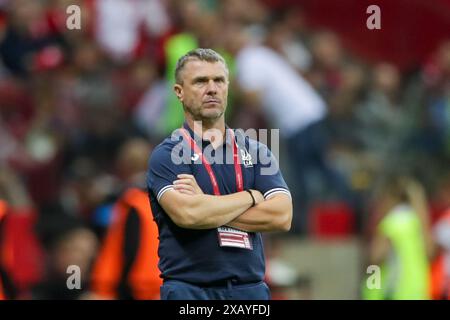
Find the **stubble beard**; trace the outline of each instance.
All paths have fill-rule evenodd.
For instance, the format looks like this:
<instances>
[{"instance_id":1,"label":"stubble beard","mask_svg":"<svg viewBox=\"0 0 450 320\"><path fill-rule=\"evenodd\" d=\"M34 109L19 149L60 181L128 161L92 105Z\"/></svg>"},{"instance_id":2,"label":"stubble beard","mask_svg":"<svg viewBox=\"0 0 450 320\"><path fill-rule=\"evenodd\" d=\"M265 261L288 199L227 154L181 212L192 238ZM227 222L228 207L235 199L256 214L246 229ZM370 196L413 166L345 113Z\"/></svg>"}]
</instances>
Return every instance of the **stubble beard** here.
<instances>
[{"instance_id":1,"label":"stubble beard","mask_svg":"<svg viewBox=\"0 0 450 320\"><path fill-rule=\"evenodd\" d=\"M214 123L222 117L225 111L225 109L221 110L216 114L214 114L204 115L201 109L196 112L193 111L193 108L183 105L184 110L188 112L191 116L194 121L199 121L207 125L209 124L213 124Z\"/></svg>"}]
</instances>

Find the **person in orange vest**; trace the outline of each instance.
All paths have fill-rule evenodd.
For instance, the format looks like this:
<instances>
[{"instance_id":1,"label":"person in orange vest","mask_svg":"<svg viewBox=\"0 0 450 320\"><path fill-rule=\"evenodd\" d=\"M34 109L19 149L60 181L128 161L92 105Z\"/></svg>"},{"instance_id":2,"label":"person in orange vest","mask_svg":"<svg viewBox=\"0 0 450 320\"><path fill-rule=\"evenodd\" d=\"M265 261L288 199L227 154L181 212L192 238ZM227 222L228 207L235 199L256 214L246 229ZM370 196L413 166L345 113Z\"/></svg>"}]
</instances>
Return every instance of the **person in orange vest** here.
<instances>
[{"instance_id":1,"label":"person in orange vest","mask_svg":"<svg viewBox=\"0 0 450 320\"><path fill-rule=\"evenodd\" d=\"M0 281L0 300L4 300L6 299L4 294L3 291L3 286L1 280Z\"/></svg>"},{"instance_id":2,"label":"person in orange vest","mask_svg":"<svg viewBox=\"0 0 450 320\"><path fill-rule=\"evenodd\" d=\"M143 139L132 139L124 144L119 153L118 163L119 171L130 187L126 190L115 204L113 210L112 222L108 229L99 254L95 263L91 277L91 292L90 299L126 299L147 300L160 298L160 288L162 281L158 267L158 230L152 214L147 194L140 186L144 185L148 156L150 152L150 145Z\"/></svg>"},{"instance_id":3,"label":"person in orange vest","mask_svg":"<svg viewBox=\"0 0 450 320\"><path fill-rule=\"evenodd\" d=\"M450 207L444 213L437 222L435 228L435 241L441 248L441 252L433 262L431 272L431 295L434 300L450 300Z\"/></svg>"},{"instance_id":4,"label":"person in orange vest","mask_svg":"<svg viewBox=\"0 0 450 320\"><path fill-rule=\"evenodd\" d=\"M0 246L1 244L2 228L2 224L3 218L6 214L7 209L7 205L5 201L1 200L0 201ZM2 271L1 266L1 262L0 264L0 300L5 300L6 298L3 287L3 283L2 279L3 277L1 275Z\"/></svg>"}]
</instances>

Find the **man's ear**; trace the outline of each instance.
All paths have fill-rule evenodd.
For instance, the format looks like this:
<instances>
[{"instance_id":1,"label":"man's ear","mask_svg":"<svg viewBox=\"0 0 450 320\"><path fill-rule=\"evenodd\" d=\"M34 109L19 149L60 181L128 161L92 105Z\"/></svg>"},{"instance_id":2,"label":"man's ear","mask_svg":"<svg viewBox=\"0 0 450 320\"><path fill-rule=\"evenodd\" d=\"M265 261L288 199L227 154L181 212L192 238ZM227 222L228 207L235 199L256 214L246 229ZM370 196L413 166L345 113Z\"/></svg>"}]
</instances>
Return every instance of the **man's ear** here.
<instances>
[{"instance_id":1,"label":"man's ear","mask_svg":"<svg viewBox=\"0 0 450 320\"><path fill-rule=\"evenodd\" d=\"M181 85L179 84L175 84L173 88L174 91L176 95L181 102L183 101L183 89Z\"/></svg>"}]
</instances>

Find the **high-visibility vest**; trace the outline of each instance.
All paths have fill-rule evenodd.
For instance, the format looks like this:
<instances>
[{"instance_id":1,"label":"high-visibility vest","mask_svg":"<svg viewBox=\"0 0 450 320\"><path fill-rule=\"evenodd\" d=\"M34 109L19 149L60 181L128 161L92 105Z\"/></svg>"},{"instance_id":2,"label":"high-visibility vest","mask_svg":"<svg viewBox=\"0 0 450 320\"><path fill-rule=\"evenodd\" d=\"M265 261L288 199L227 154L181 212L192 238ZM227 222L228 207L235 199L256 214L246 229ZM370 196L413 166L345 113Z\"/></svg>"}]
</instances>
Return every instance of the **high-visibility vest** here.
<instances>
[{"instance_id":1,"label":"high-visibility vest","mask_svg":"<svg viewBox=\"0 0 450 320\"><path fill-rule=\"evenodd\" d=\"M137 188L132 188L125 192L119 201L114 205L113 220L108 230L99 255L94 265L91 283L91 291L96 294L106 298L116 299L120 297L117 291L122 281L126 282L133 298L141 300L159 299L160 292L160 288L162 281L158 267L159 258L157 253L159 244L158 235L158 228L153 218L147 193ZM124 259L124 252L125 228L128 214L133 207L139 215L140 231L139 247L130 270L126 279L123 279Z\"/></svg>"},{"instance_id":2,"label":"high-visibility vest","mask_svg":"<svg viewBox=\"0 0 450 320\"><path fill-rule=\"evenodd\" d=\"M432 265L431 272L431 294L432 298L437 300L440 299L450 300L450 252L442 252L434 261ZM437 223L441 224L441 223L449 225L448 226L450 229L450 208L444 214Z\"/></svg>"},{"instance_id":3,"label":"high-visibility vest","mask_svg":"<svg viewBox=\"0 0 450 320\"><path fill-rule=\"evenodd\" d=\"M381 287L378 289L364 289L365 299L422 300L430 299L429 290L430 286L429 279L429 266L424 239L422 226L419 218L412 208L406 205L401 205L392 209L381 221L378 227L378 231L390 241L392 249L391 255L387 259L381 266Z\"/></svg>"},{"instance_id":4,"label":"high-visibility vest","mask_svg":"<svg viewBox=\"0 0 450 320\"><path fill-rule=\"evenodd\" d=\"M0 199L0 222L6 214L8 207L7 203L6 202L6 201Z\"/></svg>"},{"instance_id":5,"label":"high-visibility vest","mask_svg":"<svg viewBox=\"0 0 450 320\"><path fill-rule=\"evenodd\" d=\"M0 279L0 300L6 300L5 295L4 297L3 290L2 282Z\"/></svg>"},{"instance_id":6,"label":"high-visibility vest","mask_svg":"<svg viewBox=\"0 0 450 320\"><path fill-rule=\"evenodd\" d=\"M450 275L447 270L449 266L450 260L450 256L446 256L445 254L440 254L432 264L431 275L431 295L433 299L438 300L450 300Z\"/></svg>"},{"instance_id":7,"label":"high-visibility vest","mask_svg":"<svg viewBox=\"0 0 450 320\"><path fill-rule=\"evenodd\" d=\"M170 133L181 126L184 120L184 112L181 103L173 92L172 87L175 82L175 74L176 64L179 58L191 50L198 47L198 42L195 36L189 33L180 33L171 36L166 42L164 46L164 49L166 61L166 79L169 85L167 87L168 93L166 105L162 121L158 122L158 129L161 134L166 135Z\"/></svg>"},{"instance_id":8,"label":"high-visibility vest","mask_svg":"<svg viewBox=\"0 0 450 320\"><path fill-rule=\"evenodd\" d=\"M0 222L1 222L6 214L8 208L6 202L2 200L0 200ZM6 298L4 292L4 290L2 280L0 276L0 300L5 300ZM2 253L2 247L0 242L0 253ZM1 233L2 231L0 227L0 229L0 240L1 238ZM1 263L1 259L0 260L0 265ZM0 257L1 258L1 255Z\"/></svg>"}]
</instances>

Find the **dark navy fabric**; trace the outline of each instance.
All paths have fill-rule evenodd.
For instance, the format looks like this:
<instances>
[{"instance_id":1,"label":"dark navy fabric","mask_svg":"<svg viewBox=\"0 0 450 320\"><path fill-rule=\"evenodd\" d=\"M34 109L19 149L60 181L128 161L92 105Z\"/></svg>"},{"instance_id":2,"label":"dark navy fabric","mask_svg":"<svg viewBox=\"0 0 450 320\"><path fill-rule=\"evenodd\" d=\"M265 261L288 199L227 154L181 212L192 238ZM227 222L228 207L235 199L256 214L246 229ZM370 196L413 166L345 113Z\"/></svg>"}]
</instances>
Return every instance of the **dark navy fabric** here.
<instances>
[{"instance_id":1,"label":"dark navy fabric","mask_svg":"<svg viewBox=\"0 0 450 320\"><path fill-rule=\"evenodd\" d=\"M226 286L218 287L210 286L212 287L202 287L176 280L168 280L161 287L161 300L270 300L271 296L270 291L266 283L262 281L256 283L252 283L240 285L234 285L230 280Z\"/></svg>"},{"instance_id":2,"label":"dark navy fabric","mask_svg":"<svg viewBox=\"0 0 450 320\"><path fill-rule=\"evenodd\" d=\"M159 266L163 278L179 280L201 285L213 282L232 279L241 283L254 283L262 280L265 273L265 261L261 233L248 233L254 250L219 246L217 229L197 230L181 228L174 223L160 205L158 199L164 191L170 189L179 174L185 173L194 175L198 184L205 194L214 194L210 178L203 164L190 158L194 153L190 148L184 149L189 151L188 163L175 164L172 160L172 151L180 146L179 134L166 139L153 150L149 163L147 182L151 206L154 217L159 229ZM288 191L286 184L278 169L274 175L261 175L260 170L262 166L254 157L253 165L241 165L243 175L244 189L255 189L264 194L269 194L275 190L283 190ZM211 167L216 176L221 194L237 193L234 164L229 164L222 164L212 163ZM276 164L276 160L265 145L250 139L245 139L245 146L239 145L240 149L246 148L250 152L260 151L270 156L272 162ZM227 141L217 152L223 152L225 156L232 156L233 144L228 134ZM199 141L205 153L210 146L208 141ZM195 138L193 131L188 129L191 136Z\"/></svg>"}]
</instances>

